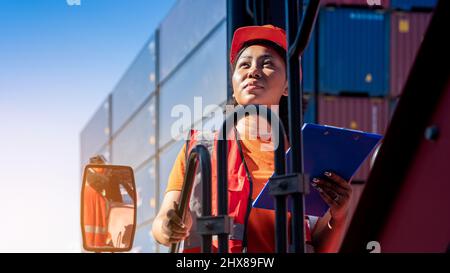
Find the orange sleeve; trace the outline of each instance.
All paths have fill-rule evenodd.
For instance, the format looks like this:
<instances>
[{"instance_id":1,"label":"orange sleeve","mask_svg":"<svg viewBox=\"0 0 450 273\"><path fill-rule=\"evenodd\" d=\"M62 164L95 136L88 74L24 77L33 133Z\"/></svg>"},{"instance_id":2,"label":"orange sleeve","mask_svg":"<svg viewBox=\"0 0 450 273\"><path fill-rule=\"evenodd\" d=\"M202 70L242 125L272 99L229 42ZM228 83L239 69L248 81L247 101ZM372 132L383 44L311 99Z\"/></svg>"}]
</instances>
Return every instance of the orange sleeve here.
<instances>
[{"instance_id":1,"label":"orange sleeve","mask_svg":"<svg viewBox=\"0 0 450 273\"><path fill-rule=\"evenodd\" d=\"M165 193L169 192L170 191L181 191L183 186L185 171L185 162L186 144L184 144L182 148L178 154L173 166L171 172L169 176L167 187Z\"/></svg>"}]
</instances>

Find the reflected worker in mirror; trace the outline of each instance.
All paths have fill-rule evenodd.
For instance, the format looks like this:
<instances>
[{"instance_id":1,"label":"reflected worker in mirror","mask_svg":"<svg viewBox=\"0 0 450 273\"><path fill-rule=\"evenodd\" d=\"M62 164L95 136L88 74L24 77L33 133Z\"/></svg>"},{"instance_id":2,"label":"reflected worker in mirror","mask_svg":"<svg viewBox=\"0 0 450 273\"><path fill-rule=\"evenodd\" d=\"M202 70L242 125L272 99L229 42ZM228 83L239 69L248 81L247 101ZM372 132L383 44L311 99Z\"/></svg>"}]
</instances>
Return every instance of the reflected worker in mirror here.
<instances>
[{"instance_id":1,"label":"reflected worker in mirror","mask_svg":"<svg viewBox=\"0 0 450 273\"><path fill-rule=\"evenodd\" d=\"M132 231L134 227L135 197L132 170L128 168L115 167L111 165L106 165L107 162L103 156L99 155L91 158L89 164L98 165L100 166L88 167L85 171L85 181L83 207L83 226L85 234L85 243L90 248L126 248L131 245Z\"/></svg>"},{"instance_id":2,"label":"reflected worker in mirror","mask_svg":"<svg viewBox=\"0 0 450 273\"><path fill-rule=\"evenodd\" d=\"M108 181L109 180L106 175L106 169L100 168L89 168L86 174L86 183L84 191L84 229L86 237L86 242L89 247L107 247L110 237L108 233L107 224L109 205L109 200L105 197ZM106 164L106 159L101 155L90 158L90 164Z\"/></svg>"}]
</instances>

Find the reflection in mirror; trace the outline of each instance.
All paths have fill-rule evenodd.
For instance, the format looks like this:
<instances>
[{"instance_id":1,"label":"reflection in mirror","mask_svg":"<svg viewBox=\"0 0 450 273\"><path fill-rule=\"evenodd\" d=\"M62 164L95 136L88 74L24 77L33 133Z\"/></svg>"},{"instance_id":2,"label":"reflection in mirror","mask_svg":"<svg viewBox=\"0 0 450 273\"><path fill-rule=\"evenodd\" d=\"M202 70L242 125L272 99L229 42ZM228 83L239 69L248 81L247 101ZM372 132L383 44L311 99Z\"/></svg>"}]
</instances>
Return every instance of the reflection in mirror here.
<instances>
[{"instance_id":1,"label":"reflection in mirror","mask_svg":"<svg viewBox=\"0 0 450 273\"><path fill-rule=\"evenodd\" d=\"M134 177L132 169L124 166L104 165L88 165L85 169L83 185L82 202L82 216L83 240L85 249L92 251L126 251L131 249L135 230L136 208Z\"/></svg>"}]
</instances>

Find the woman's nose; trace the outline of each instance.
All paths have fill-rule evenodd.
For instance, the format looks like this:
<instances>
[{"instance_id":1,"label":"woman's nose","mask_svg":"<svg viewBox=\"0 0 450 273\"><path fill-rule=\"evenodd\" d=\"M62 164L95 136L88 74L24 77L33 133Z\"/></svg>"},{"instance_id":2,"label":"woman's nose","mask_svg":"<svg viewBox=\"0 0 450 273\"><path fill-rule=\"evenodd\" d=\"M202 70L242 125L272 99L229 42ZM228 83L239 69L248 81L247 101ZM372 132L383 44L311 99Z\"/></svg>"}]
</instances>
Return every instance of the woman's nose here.
<instances>
[{"instance_id":1,"label":"woman's nose","mask_svg":"<svg viewBox=\"0 0 450 273\"><path fill-rule=\"evenodd\" d=\"M249 70L249 77L256 78L260 78L261 76L261 72L256 66L252 66Z\"/></svg>"}]
</instances>

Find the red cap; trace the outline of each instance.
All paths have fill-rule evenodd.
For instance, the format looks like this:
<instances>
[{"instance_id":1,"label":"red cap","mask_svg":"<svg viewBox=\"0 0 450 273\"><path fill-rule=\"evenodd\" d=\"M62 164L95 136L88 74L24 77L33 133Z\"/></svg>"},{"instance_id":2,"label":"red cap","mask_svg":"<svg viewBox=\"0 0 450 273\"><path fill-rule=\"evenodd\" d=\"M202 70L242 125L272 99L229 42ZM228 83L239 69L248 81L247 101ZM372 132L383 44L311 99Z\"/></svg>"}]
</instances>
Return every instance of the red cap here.
<instances>
[{"instance_id":1,"label":"red cap","mask_svg":"<svg viewBox=\"0 0 450 273\"><path fill-rule=\"evenodd\" d=\"M231 44L230 57L230 63L233 64L237 55L239 51L246 42L254 40L267 40L273 42L281 47L287 51L287 47L286 34L284 30L280 28L276 27L272 25L264 25L262 26L249 26L238 28L234 33L233 39Z\"/></svg>"}]
</instances>

